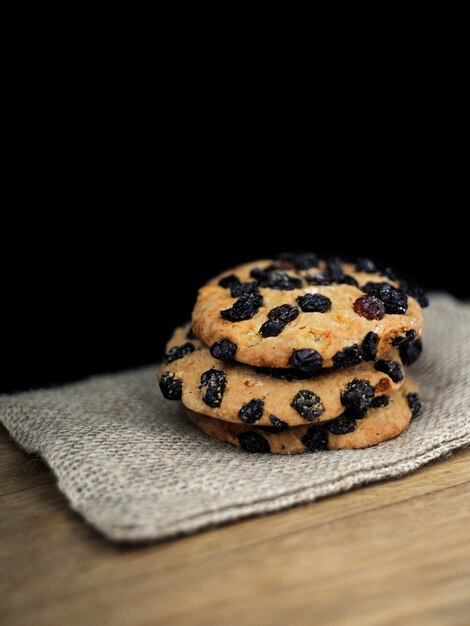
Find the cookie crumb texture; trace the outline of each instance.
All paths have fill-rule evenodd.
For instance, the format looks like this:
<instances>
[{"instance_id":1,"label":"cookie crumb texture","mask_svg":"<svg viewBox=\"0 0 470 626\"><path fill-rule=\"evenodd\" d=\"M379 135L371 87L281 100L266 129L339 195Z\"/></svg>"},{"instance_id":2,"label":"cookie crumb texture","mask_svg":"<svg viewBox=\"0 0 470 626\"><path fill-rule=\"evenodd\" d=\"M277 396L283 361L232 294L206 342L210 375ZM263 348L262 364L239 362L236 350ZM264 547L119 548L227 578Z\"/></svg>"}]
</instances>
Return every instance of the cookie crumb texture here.
<instances>
[{"instance_id":1,"label":"cookie crumb texture","mask_svg":"<svg viewBox=\"0 0 470 626\"><path fill-rule=\"evenodd\" d=\"M187 409L188 416L193 423L213 438L242 448L245 452L260 453L293 454L307 452L316 453L326 450L353 449L366 448L396 437L406 429L415 413L419 401L418 390L414 381L409 378L400 390L392 393L386 405L369 408L365 415L356 419L351 418L350 414L346 417L341 417L325 425L315 426L298 426L279 432L259 427L220 421Z\"/></svg>"},{"instance_id":2,"label":"cookie crumb texture","mask_svg":"<svg viewBox=\"0 0 470 626\"><path fill-rule=\"evenodd\" d=\"M380 358L404 337L420 338L424 325L421 305L427 303L421 292L399 283L394 275L372 271L376 267L365 259L356 265L348 264L335 260L329 262L318 260L315 255L298 255L289 259L284 256L277 260L264 260L242 265L223 273L200 289L193 313L193 331L208 347L224 339L236 346L236 361L255 366L281 368L290 368L293 353L302 350L315 350L323 369L344 363L347 368L369 358ZM370 337L377 337L372 353L370 349Z\"/></svg>"},{"instance_id":3,"label":"cookie crumb texture","mask_svg":"<svg viewBox=\"0 0 470 626\"><path fill-rule=\"evenodd\" d=\"M187 327L177 329L166 347L167 353L180 356L161 366L159 376L160 385L166 398L173 400L181 400L188 409L220 420L241 424L273 427L273 416L283 424L290 426L321 423L339 417L348 407L357 410L365 410L376 396L388 395L401 386L402 381L394 382L389 375L376 369L373 362L363 362L349 368L325 371L313 376L301 372L283 371L278 379L279 371L273 370L261 371L249 366L234 362L216 359L211 352L201 341L196 339L191 342L193 350L178 350L178 346L187 344ZM395 362L401 362L397 348L386 357Z\"/></svg>"}]
</instances>

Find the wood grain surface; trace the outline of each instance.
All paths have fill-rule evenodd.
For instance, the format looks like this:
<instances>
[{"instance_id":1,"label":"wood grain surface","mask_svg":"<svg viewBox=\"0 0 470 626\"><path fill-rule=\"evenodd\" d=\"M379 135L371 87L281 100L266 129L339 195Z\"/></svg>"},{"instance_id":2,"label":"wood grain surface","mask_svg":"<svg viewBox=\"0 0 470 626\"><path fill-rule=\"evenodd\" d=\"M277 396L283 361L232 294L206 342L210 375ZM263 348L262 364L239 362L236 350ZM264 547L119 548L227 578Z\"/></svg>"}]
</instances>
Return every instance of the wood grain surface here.
<instances>
[{"instance_id":1,"label":"wood grain surface","mask_svg":"<svg viewBox=\"0 0 470 626\"><path fill-rule=\"evenodd\" d=\"M124 547L107 542L70 510L55 485L54 477L42 462L20 451L0 426L0 622L3 626L156 624L161 625L334 625L470 625L470 449L431 465L405 478L378 484L273 515L235 523L197 535L155 545Z\"/></svg>"}]
</instances>

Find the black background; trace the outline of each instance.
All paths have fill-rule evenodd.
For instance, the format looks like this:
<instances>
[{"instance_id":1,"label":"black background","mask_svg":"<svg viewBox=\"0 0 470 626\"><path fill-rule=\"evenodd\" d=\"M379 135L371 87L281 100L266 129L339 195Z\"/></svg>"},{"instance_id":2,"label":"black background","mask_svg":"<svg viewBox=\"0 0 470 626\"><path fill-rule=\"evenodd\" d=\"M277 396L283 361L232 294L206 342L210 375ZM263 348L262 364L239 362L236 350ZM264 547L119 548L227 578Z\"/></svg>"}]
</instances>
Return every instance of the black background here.
<instances>
[{"instance_id":1,"label":"black background","mask_svg":"<svg viewBox=\"0 0 470 626\"><path fill-rule=\"evenodd\" d=\"M77 50L77 59L51 52L50 64L31 54L18 75L18 91L11 90L11 140L5 150L1 240L1 390L25 389L157 361L173 327L189 318L198 286L215 274L239 262L268 256L272 251L301 249L381 258L434 289L445 289L461 297L470 297L468 269L468 229L461 224L468 207L468 169L463 154L466 144L466 103L460 58L429 57L400 61L391 69L373 62L359 71L345 55L331 67L323 56L314 65L315 81L305 81L304 63L275 64L243 63L235 70L222 59L201 65L198 57L170 47L158 64L138 46L134 58L128 48L121 60L116 46L104 56L91 45Z\"/></svg>"},{"instance_id":2,"label":"black background","mask_svg":"<svg viewBox=\"0 0 470 626\"><path fill-rule=\"evenodd\" d=\"M282 250L313 250L330 255L359 255L382 259L432 289L445 289L460 297L470 297L470 284L465 268L467 234L448 211L437 220L426 215L426 210L403 207L385 215L371 201L368 208L351 205L342 218L334 207L300 209L286 199L274 204L280 211L276 218L268 201L258 204L248 196L234 202L212 201L209 207L201 196L185 206L186 216L175 203L148 204L143 211L130 208L141 203L129 194L124 200L130 209L103 214L98 208L88 211L77 205L73 210L64 208L63 221L57 229L57 217L30 222L28 242L19 240L13 230L14 248L5 258L6 295L3 306L5 332L2 353L2 391L11 391L61 383L95 373L137 366L157 361L174 326L189 319L198 287L214 275L240 262L265 257ZM423 220L433 224L426 236L421 230ZM168 251L161 250L164 241Z\"/></svg>"}]
</instances>

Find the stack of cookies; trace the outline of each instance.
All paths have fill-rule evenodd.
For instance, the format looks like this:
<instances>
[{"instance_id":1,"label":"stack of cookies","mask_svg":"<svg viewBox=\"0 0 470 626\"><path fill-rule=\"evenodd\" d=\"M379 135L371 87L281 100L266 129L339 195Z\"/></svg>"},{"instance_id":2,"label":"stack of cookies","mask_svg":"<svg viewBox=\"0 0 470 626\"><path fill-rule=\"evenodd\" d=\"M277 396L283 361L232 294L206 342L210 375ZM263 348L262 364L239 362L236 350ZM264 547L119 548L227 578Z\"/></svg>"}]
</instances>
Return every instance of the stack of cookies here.
<instances>
[{"instance_id":1,"label":"stack of cookies","mask_svg":"<svg viewBox=\"0 0 470 626\"><path fill-rule=\"evenodd\" d=\"M411 365L420 355L422 348L421 337L424 326L422 310L429 303L422 289L401 279L389 267L380 271L370 259L360 259L354 263L345 263L338 259L323 261L312 253L288 253L274 260L264 260L239 266L215 278L201 288L193 311L192 324L176 329L167 346L159 374L159 384L165 399L182 401L190 421L215 439L241 447L244 451L289 454L327 449L364 448L395 437L405 430L421 406L416 385L410 376L405 375L404 365Z\"/></svg>"}]
</instances>

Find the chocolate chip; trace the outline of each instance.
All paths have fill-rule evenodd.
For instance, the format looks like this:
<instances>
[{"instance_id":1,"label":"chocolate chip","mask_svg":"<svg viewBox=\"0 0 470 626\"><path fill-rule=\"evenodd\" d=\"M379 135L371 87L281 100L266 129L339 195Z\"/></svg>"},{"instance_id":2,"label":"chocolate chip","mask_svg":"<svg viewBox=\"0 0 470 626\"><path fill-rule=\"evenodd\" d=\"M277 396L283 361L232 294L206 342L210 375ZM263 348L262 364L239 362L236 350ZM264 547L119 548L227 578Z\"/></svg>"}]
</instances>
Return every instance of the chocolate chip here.
<instances>
[{"instance_id":1,"label":"chocolate chip","mask_svg":"<svg viewBox=\"0 0 470 626\"><path fill-rule=\"evenodd\" d=\"M324 409L320 397L309 390L299 390L295 396L291 404L291 405L302 417L308 421L313 421L322 415Z\"/></svg>"}]
</instances>

